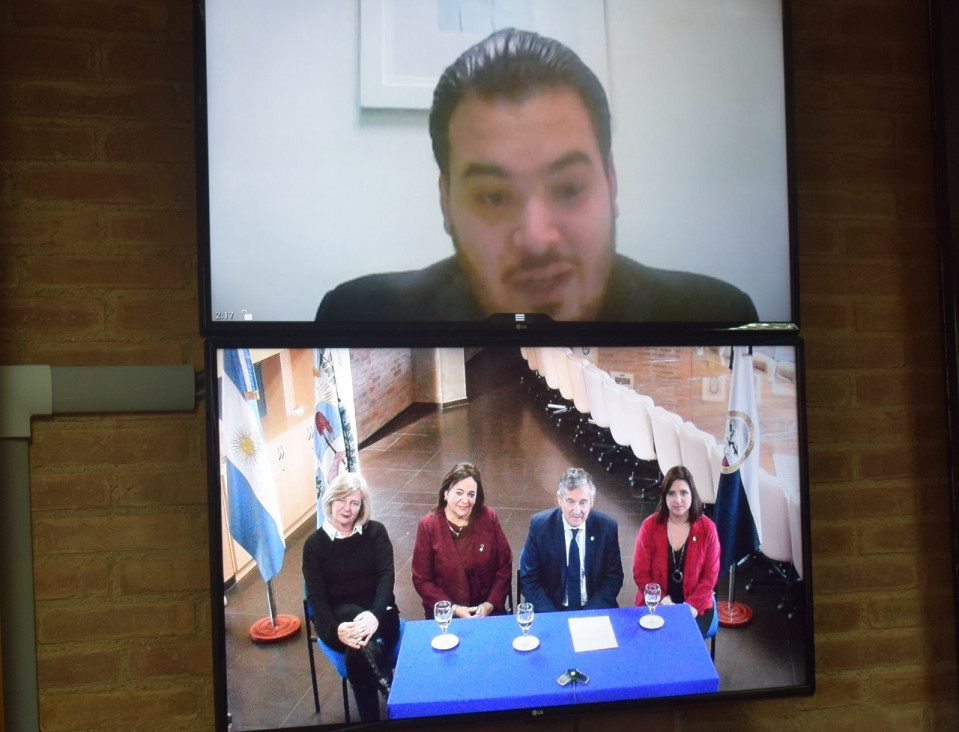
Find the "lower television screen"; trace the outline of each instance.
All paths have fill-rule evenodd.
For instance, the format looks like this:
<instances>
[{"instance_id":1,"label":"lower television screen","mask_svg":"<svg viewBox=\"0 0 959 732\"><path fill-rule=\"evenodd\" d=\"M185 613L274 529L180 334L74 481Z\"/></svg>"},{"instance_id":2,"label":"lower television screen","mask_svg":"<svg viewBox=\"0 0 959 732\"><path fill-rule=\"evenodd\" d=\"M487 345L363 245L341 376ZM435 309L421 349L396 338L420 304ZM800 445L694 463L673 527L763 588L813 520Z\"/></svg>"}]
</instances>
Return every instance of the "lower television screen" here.
<instances>
[{"instance_id":1,"label":"lower television screen","mask_svg":"<svg viewBox=\"0 0 959 732\"><path fill-rule=\"evenodd\" d=\"M390 727L487 716L519 719L645 705L812 692L814 678L801 341L754 342L753 346L285 348L210 343L207 353L211 521L211 571L218 730L329 729L373 720ZM454 605L451 621L435 611L443 599Z\"/></svg>"}]
</instances>

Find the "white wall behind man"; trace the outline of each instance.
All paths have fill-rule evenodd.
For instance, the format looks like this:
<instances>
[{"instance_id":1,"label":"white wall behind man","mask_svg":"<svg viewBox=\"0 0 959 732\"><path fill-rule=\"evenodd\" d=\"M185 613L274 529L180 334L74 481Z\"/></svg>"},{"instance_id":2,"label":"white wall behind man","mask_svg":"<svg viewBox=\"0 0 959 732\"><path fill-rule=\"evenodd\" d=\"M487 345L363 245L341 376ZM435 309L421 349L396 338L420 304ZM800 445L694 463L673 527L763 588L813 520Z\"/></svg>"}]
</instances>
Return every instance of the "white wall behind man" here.
<instances>
[{"instance_id":1,"label":"white wall behind man","mask_svg":"<svg viewBox=\"0 0 959 732\"><path fill-rule=\"evenodd\" d=\"M322 294L338 283L363 274L421 267L449 255L453 249L442 227L426 111L359 108L360 0L286 0L207 0L207 12L209 69L212 304L214 312L251 313L256 320L312 320ZM613 151L619 179L618 250L651 265L709 273L732 282L751 294L764 321L789 321L786 205L780 6L776 0L605 0L605 22L608 50L608 86L613 116ZM534 17L542 18L543 0L534 3ZM376 0L388 12L392 0Z\"/></svg>"}]
</instances>

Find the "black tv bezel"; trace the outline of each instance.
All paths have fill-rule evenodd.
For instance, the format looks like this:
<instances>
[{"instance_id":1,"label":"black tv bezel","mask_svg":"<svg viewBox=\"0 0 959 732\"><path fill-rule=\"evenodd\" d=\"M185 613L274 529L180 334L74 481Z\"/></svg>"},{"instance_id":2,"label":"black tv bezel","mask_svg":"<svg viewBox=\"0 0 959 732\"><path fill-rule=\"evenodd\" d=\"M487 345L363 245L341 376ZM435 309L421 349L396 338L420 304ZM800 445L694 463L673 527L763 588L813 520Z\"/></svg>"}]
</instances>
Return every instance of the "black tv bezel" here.
<instances>
[{"instance_id":1,"label":"black tv bezel","mask_svg":"<svg viewBox=\"0 0 959 732\"><path fill-rule=\"evenodd\" d=\"M792 39L791 0L779 0L782 18L782 33L785 153L788 248L790 320L749 324L717 322L678 321L674 322L556 322L533 315L520 324L509 314L482 321L425 321L421 322L389 321L388 326L391 332L415 338L423 334L439 339L457 340L465 331L480 337L511 337L516 331L545 336L571 335L576 340L591 333L598 327L621 327L659 337L681 330L689 334L734 330L747 326L752 330L799 331L798 219L796 199L794 112L792 66ZM198 254L198 296L200 332L203 337L256 336L310 334L344 340L376 338L382 332L383 322L250 321L221 320L214 317L212 288L213 266L211 251L207 107L207 73L205 0L193 0L195 150L196 166L196 210Z\"/></svg>"},{"instance_id":2,"label":"black tv bezel","mask_svg":"<svg viewBox=\"0 0 959 732\"><path fill-rule=\"evenodd\" d=\"M731 701L812 695L815 691L815 660L808 441L806 426L806 391L804 343L796 333L758 331L750 333L737 332L691 335L683 333L641 339L634 335L612 332L590 338L589 345L645 348L672 346L683 347L736 345L745 346L790 346L795 348L796 376L797 441L799 446L799 463L803 577L801 582L802 618L804 629L805 678L795 685L778 687L721 691L711 694L632 699L623 701L542 707L396 720L385 719L374 723L336 723L282 728L304 732L323 732L364 728L397 729L432 727L461 722L530 721L609 712L636 711L653 708L725 703ZM257 336L246 334L244 338L207 338L205 344L205 390L208 499L209 503L210 601L214 675L213 681L216 732L227 732L228 696L223 567L219 440L217 430L219 408L216 351L227 348L292 348L336 347L327 340L313 335ZM420 337L399 338L394 336L385 345L379 338L337 346L358 348L405 347L409 348L502 346L519 347L516 342L492 338L462 338L438 344L435 339ZM525 345L561 345L569 342L536 333ZM305 658L303 671L310 672ZM269 727L256 732L269 732Z\"/></svg>"}]
</instances>

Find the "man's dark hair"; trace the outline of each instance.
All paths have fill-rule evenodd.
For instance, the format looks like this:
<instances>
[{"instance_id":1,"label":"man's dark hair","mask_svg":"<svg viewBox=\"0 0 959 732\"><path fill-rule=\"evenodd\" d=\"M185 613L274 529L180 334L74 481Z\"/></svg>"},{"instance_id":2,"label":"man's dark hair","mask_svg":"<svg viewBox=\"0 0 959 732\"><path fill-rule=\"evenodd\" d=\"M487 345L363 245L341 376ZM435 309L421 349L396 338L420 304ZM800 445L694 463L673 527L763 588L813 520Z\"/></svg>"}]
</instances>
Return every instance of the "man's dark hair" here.
<instances>
[{"instance_id":1,"label":"man's dark hair","mask_svg":"<svg viewBox=\"0 0 959 732\"><path fill-rule=\"evenodd\" d=\"M611 145L611 124L607 96L598 78L571 49L557 41L531 32L509 28L497 31L468 49L444 71L435 88L429 122L433 151L441 172L448 176L450 155L449 123L456 106L468 94L474 94L483 99L505 98L514 101L521 101L535 93L547 90L569 88L578 94L590 118L604 165L608 162Z\"/></svg>"}]
</instances>

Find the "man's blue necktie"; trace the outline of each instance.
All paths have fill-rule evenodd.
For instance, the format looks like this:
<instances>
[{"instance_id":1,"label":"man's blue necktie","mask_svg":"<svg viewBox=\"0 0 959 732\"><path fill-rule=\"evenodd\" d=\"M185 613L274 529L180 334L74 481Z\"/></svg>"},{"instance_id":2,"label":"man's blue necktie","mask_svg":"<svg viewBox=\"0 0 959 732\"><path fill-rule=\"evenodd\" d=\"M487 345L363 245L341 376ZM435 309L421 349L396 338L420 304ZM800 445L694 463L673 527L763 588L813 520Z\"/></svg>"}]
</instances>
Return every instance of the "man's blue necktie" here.
<instances>
[{"instance_id":1,"label":"man's blue necktie","mask_svg":"<svg viewBox=\"0 0 959 732\"><path fill-rule=\"evenodd\" d=\"M567 574L567 606L570 610L582 608L581 581L581 562L579 549L577 539L577 534L579 529L571 529L572 536L569 547Z\"/></svg>"}]
</instances>

